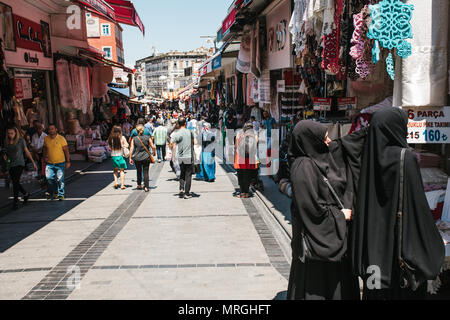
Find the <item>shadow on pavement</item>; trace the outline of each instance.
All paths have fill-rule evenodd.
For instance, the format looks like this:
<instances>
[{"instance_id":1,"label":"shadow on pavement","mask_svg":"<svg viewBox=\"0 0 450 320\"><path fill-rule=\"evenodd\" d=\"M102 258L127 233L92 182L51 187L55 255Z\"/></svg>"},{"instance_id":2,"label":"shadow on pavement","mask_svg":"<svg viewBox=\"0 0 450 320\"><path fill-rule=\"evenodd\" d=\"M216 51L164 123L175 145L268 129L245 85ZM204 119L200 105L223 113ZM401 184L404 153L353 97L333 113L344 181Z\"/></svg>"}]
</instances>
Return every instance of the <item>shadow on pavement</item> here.
<instances>
[{"instance_id":1,"label":"shadow on pavement","mask_svg":"<svg viewBox=\"0 0 450 320\"><path fill-rule=\"evenodd\" d=\"M9 208L0 210L0 253L4 252L13 246L67 213L109 185L113 183L111 174L103 172L110 169L110 163L106 162L90 169L87 173L72 180L66 185L66 200L62 201L47 201L43 195L39 195L30 200L29 204L25 206L20 206L19 210L12 212ZM116 191L111 187L111 192Z\"/></svg>"}]
</instances>

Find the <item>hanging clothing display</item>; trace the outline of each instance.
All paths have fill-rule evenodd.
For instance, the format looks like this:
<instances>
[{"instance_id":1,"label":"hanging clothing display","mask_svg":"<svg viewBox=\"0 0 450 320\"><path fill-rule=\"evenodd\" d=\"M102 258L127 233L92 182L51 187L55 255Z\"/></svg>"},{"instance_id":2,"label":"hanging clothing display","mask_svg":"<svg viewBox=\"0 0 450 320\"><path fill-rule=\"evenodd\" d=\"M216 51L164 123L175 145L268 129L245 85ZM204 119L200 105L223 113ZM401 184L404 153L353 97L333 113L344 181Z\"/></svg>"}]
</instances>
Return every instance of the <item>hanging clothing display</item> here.
<instances>
[{"instance_id":1,"label":"hanging clothing display","mask_svg":"<svg viewBox=\"0 0 450 320\"><path fill-rule=\"evenodd\" d=\"M59 59L56 63L56 70L57 80L59 95L59 101L61 106L66 109L74 108L74 92L72 86L71 73L70 75L69 65L68 61L64 59Z\"/></svg>"}]
</instances>

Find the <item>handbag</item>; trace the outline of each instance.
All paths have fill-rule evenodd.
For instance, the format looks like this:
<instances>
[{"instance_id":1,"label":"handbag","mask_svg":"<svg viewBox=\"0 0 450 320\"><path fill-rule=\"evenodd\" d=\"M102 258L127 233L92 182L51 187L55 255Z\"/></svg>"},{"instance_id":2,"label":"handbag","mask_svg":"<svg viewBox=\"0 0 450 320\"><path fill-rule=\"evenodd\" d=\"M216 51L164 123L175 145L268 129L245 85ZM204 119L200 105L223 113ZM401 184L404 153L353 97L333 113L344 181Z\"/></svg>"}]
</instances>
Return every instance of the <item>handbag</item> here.
<instances>
[{"instance_id":1,"label":"handbag","mask_svg":"<svg viewBox=\"0 0 450 320\"><path fill-rule=\"evenodd\" d=\"M152 155L143 143L139 136L137 136L138 139L145 150L149 155L150 157L150 161L153 165L155 162L155 160Z\"/></svg>"},{"instance_id":2,"label":"handbag","mask_svg":"<svg viewBox=\"0 0 450 320\"><path fill-rule=\"evenodd\" d=\"M401 152L400 171L400 183L398 204L397 221L396 227L397 239L397 256L399 265L400 273L400 287L403 289L408 288L415 292L426 280L418 272L418 270L410 265L403 259L402 254L403 228L403 212L404 190L405 157L405 154L407 149L403 148Z\"/></svg>"},{"instance_id":3,"label":"handbag","mask_svg":"<svg viewBox=\"0 0 450 320\"><path fill-rule=\"evenodd\" d=\"M195 154L194 139L194 135L192 131L191 133L191 161L193 168L193 173L196 174L202 173L201 172L201 168L200 164L196 160Z\"/></svg>"},{"instance_id":4,"label":"handbag","mask_svg":"<svg viewBox=\"0 0 450 320\"><path fill-rule=\"evenodd\" d=\"M122 147L123 155L125 158L129 158L130 154L130 152L129 148L128 148L124 146L123 147L123 143L122 143Z\"/></svg>"}]
</instances>

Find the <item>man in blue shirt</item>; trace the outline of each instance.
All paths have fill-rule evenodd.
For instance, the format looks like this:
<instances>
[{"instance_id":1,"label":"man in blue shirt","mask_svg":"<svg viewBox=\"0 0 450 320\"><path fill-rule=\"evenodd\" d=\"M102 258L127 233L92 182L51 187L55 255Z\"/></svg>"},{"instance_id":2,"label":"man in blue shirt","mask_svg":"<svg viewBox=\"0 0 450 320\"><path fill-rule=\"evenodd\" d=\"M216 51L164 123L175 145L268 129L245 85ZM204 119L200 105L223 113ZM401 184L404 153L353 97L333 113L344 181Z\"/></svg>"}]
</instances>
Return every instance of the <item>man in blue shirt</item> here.
<instances>
[{"instance_id":1,"label":"man in blue shirt","mask_svg":"<svg viewBox=\"0 0 450 320\"><path fill-rule=\"evenodd\" d=\"M152 122L152 118L150 117L147 118L147 122L144 126L145 130L146 128L149 133L150 131L150 134L148 135L152 136L155 128Z\"/></svg>"}]
</instances>

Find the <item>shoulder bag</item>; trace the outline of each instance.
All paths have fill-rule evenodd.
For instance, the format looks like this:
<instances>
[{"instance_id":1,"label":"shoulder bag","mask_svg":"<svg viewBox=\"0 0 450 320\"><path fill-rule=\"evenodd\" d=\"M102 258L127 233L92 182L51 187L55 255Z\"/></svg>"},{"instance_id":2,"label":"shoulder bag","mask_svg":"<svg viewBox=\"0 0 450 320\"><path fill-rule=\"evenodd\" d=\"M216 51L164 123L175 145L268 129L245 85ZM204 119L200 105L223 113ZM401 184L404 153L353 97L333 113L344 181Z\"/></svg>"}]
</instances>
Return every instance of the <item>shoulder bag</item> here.
<instances>
[{"instance_id":1,"label":"shoulder bag","mask_svg":"<svg viewBox=\"0 0 450 320\"><path fill-rule=\"evenodd\" d=\"M122 147L123 155L126 159L127 158L130 156L130 152L129 148L125 147L123 143L123 138L121 142Z\"/></svg>"},{"instance_id":2,"label":"shoulder bag","mask_svg":"<svg viewBox=\"0 0 450 320\"><path fill-rule=\"evenodd\" d=\"M304 256L299 259L304 263L305 263L305 258L307 258L310 260L320 261L324 261L327 262L327 260L324 260L313 256L309 247L307 237L304 231L304 229L301 234L301 238L303 250L303 255ZM326 184L333 196L337 202L340 210L346 209L345 208L337 193L327 178L322 174L321 175L321 176L323 180ZM314 164L315 164L319 171L320 173L320 170L316 163L312 160Z\"/></svg>"},{"instance_id":3,"label":"shoulder bag","mask_svg":"<svg viewBox=\"0 0 450 320\"><path fill-rule=\"evenodd\" d=\"M150 161L153 165L155 163L155 159L153 158L152 154L144 144L140 138L141 137L137 136L138 139L145 150L149 155L150 157Z\"/></svg>"},{"instance_id":4,"label":"shoulder bag","mask_svg":"<svg viewBox=\"0 0 450 320\"><path fill-rule=\"evenodd\" d=\"M416 291L426 280L419 274L417 270L411 266L403 259L402 254L403 230L403 225L404 185L405 163L405 154L407 149L403 148L401 152L400 171L400 182L399 191L398 208L396 228L397 240L397 256L399 265L400 273L400 287L404 289L407 288L411 289L412 291Z\"/></svg>"}]
</instances>

